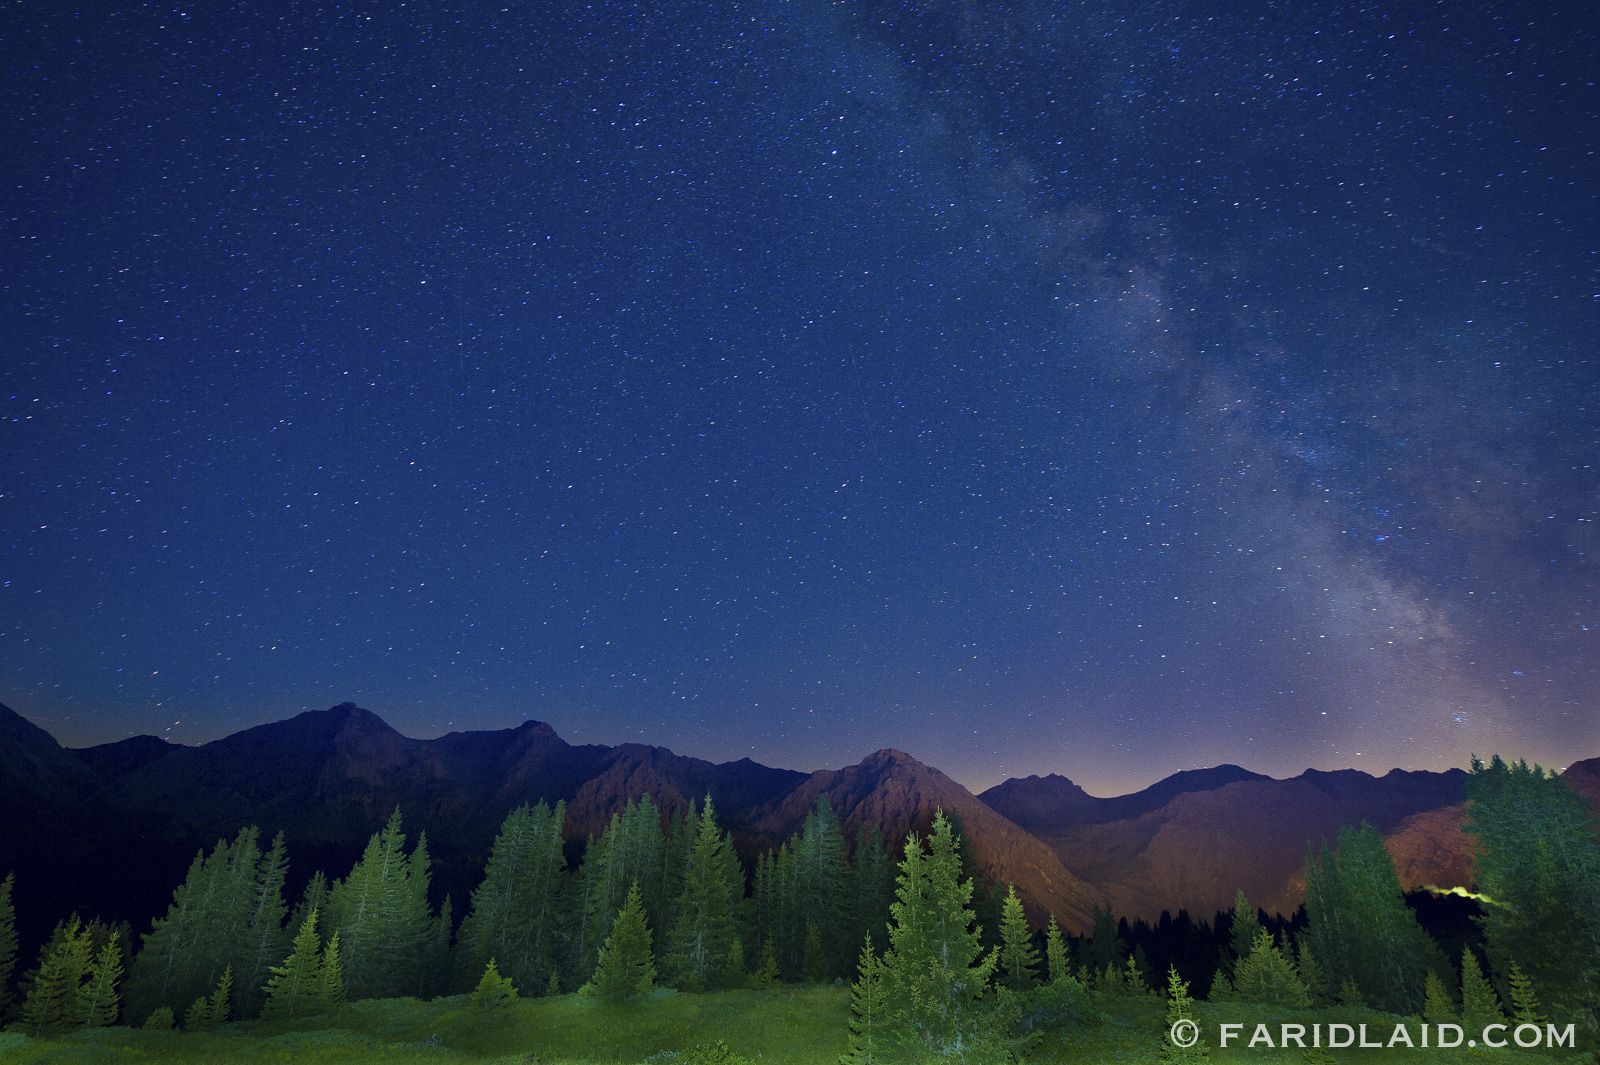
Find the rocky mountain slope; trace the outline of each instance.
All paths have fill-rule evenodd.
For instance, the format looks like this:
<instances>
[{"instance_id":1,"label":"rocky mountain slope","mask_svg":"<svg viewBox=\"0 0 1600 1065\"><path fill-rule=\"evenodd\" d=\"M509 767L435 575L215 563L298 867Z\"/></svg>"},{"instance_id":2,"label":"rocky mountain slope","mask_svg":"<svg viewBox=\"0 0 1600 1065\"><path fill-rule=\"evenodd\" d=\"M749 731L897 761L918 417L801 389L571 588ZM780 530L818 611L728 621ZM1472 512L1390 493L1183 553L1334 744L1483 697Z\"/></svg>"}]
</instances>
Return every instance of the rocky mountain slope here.
<instances>
[{"instance_id":1,"label":"rocky mountain slope","mask_svg":"<svg viewBox=\"0 0 1600 1065\"><path fill-rule=\"evenodd\" d=\"M819 796L827 796L852 839L859 823L878 823L892 844L928 826L937 807L957 812L965 822L982 872L998 884L1014 883L1035 922L1053 912L1067 929L1087 929L1095 902L1109 902L1120 916L1156 918L1163 909L1208 918L1242 887L1257 905L1289 914L1299 905L1306 847L1336 836L1340 825L1368 820L1384 832L1406 886L1464 884L1470 875L1470 837L1459 831L1464 808L1464 773L1315 771L1279 781L1230 765L1177 773L1133 795L1096 799L1060 775L1009 780L976 796L943 773L898 750L878 751L854 766L808 774L741 761L716 764L647 745L571 745L542 723L420 740L404 737L376 715L349 703L250 729L192 749L144 736L82 750L63 749L43 730L0 705L0 870L17 869L19 914L50 922L72 910L131 919L141 928L163 907L196 850L251 824L288 838L294 881L319 868L336 877L347 871L368 838L398 806L409 831L428 831L436 891L464 905L503 817L521 802L565 801L573 846L599 832L624 803L647 793L665 810L709 795L747 861L797 831ZM1600 811L1600 758L1569 766L1566 777Z\"/></svg>"}]
</instances>

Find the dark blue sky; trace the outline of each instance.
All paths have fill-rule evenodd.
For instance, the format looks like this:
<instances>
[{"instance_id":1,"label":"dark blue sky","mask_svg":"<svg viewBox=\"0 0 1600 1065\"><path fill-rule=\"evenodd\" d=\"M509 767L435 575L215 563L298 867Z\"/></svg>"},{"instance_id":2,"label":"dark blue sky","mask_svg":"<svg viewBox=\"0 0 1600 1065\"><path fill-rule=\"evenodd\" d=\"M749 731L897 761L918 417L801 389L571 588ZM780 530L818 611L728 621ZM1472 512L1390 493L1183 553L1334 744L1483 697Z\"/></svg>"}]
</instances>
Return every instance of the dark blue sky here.
<instances>
[{"instance_id":1,"label":"dark blue sky","mask_svg":"<svg viewBox=\"0 0 1600 1065\"><path fill-rule=\"evenodd\" d=\"M572 742L651 742L703 757L822 769L895 745L975 786L1055 770L1103 794L1223 760L1282 776L1309 767L1444 768L1493 750L1559 765L1600 752L1600 613L1595 602L1600 231L1595 23L1572 5L861 3L43 5L7 22L1 204L0 699L75 746L147 732L190 743L352 698L413 736L547 719Z\"/></svg>"}]
</instances>

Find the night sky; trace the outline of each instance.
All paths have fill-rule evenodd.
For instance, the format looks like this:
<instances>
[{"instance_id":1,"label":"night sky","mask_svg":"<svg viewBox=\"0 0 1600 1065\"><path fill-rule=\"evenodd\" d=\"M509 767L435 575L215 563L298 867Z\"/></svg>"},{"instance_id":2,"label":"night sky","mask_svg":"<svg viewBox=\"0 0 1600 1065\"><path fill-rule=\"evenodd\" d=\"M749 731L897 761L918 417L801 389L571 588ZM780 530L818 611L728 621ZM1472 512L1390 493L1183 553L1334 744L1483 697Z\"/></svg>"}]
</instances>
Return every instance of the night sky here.
<instances>
[{"instance_id":1,"label":"night sky","mask_svg":"<svg viewBox=\"0 0 1600 1065\"><path fill-rule=\"evenodd\" d=\"M5 20L0 199L0 699L75 747L147 732L189 744L352 699L413 737L547 720L570 742L650 742L695 756L817 770L898 746L976 789L1010 776L1059 771L1102 795L1224 760L1282 777L1312 767L1444 769L1496 751L1557 766L1600 753L1600 476L1600 100L1595 13L1585 4L654 2L210 3L15 5Z\"/></svg>"}]
</instances>

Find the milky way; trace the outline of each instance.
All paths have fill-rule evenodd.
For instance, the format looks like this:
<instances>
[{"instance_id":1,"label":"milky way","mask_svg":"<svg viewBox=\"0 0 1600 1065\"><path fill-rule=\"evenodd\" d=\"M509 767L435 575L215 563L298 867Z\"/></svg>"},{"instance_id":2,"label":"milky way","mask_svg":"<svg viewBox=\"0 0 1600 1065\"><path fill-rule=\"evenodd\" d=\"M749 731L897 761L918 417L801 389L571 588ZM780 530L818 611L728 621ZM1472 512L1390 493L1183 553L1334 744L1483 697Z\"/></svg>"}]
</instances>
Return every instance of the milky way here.
<instances>
[{"instance_id":1,"label":"milky way","mask_svg":"<svg viewBox=\"0 0 1600 1065\"><path fill-rule=\"evenodd\" d=\"M877 747L903 748L973 786L1058 771L1103 794L1223 760L1282 776L1308 767L1444 768L1495 750L1559 766L1600 752L1595 603L1597 262L1595 33L1553 8L1232 5L1222 15L1183 4L409 4L368 8L260 5L33 10L8 36L3 229L0 699L76 746L147 732L189 743L352 698L413 736L547 719L571 742L640 742L803 769L850 764Z\"/></svg>"}]
</instances>

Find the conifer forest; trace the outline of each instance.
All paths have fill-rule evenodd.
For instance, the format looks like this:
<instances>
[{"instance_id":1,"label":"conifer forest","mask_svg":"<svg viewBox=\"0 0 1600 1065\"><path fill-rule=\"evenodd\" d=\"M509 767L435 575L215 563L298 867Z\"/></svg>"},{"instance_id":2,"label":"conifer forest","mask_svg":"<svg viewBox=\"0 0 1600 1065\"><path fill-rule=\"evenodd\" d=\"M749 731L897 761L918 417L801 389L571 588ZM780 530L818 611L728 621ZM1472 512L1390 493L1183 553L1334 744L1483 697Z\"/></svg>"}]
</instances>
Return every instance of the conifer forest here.
<instances>
[{"instance_id":1,"label":"conifer forest","mask_svg":"<svg viewBox=\"0 0 1600 1065\"><path fill-rule=\"evenodd\" d=\"M1600 1037L1600 851L1587 805L1553 773L1497 758L1472 765L1466 831L1475 837L1474 887L1454 894L1454 924L1402 889L1391 857L1371 824L1347 825L1335 839L1308 841L1304 908L1289 917L1258 911L1240 890L1232 910L1198 921L1186 913L1133 923L1097 906L1092 929L1064 929L1053 914L1027 914L1015 889L978 876L960 818L943 813L901 842L866 824L850 840L826 798L819 799L797 834L744 865L710 800L662 810L646 795L629 803L578 854L563 841L564 803L521 806L505 818L470 899L433 895L426 825L406 825L396 811L351 868L293 873L293 841L248 828L196 855L166 910L142 928L64 913L35 957L19 955L12 887L28 870L11 870L0 887L0 1061L431 1061L733 1063L764 1061L833 1064L1256 1060L1593 1061ZM1452 1045L1446 1034L1501 1032L1503 1045Z\"/></svg>"}]
</instances>

